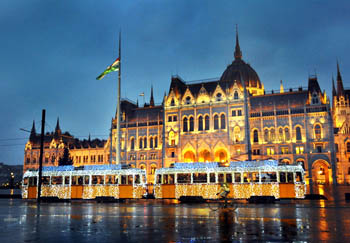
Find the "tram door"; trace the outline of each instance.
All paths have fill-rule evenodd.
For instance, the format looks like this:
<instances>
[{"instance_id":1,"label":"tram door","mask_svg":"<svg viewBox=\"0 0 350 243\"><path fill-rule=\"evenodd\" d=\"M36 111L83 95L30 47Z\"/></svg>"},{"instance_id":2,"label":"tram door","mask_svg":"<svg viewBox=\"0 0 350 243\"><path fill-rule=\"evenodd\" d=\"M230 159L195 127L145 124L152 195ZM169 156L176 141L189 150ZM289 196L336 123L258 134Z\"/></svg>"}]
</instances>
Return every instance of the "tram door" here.
<instances>
[{"instance_id":1,"label":"tram door","mask_svg":"<svg viewBox=\"0 0 350 243\"><path fill-rule=\"evenodd\" d=\"M71 179L71 199L81 199L83 194L83 176L72 176Z\"/></svg>"}]
</instances>

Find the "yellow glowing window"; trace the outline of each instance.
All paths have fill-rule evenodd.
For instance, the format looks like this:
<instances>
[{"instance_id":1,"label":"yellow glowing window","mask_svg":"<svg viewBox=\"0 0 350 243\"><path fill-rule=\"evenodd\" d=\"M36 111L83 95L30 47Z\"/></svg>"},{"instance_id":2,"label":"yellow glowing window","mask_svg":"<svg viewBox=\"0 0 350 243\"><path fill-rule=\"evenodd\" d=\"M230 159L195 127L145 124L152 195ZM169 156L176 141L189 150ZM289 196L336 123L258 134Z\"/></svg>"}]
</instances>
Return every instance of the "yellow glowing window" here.
<instances>
[{"instance_id":1,"label":"yellow glowing window","mask_svg":"<svg viewBox=\"0 0 350 243\"><path fill-rule=\"evenodd\" d=\"M267 148L267 155L274 155L274 148Z\"/></svg>"}]
</instances>

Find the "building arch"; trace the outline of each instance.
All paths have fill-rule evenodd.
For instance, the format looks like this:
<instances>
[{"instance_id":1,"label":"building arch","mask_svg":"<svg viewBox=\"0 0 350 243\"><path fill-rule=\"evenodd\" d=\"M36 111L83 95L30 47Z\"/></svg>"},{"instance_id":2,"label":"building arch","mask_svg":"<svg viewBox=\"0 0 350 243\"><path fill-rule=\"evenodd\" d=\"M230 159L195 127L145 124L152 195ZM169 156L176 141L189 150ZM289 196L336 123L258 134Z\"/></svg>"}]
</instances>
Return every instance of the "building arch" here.
<instances>
[{"instance_id":1,"label":"building arch","mask_svg":"<svg viewBox=\"0 0 350 243\"><path fill-rule=\"evenodd\" d=\"M195 117L191 116L189 118L189 129L190 133L192 131L194 131L194 118Z\"/></svg>"},{"instance_id":2,"label":"building arch","mask_svg":"<svg viewBox=\"0 0 350 243\"><path fill-rule=\"evenodd\" d=\"M318 184L328 184L332 182L332 170L330 165L326 160L322 159L317 159L319 160L315 160L312 165L312 177L315 183Z\"/></svg>"},{"instance_id":3,"label":"building arch","mask_svg":"<svg viewBox=\"0 0 350 243\"><path fill-rule=\"evenodd\" d=\"M241 141L241 129L238 125L236 126L235 126L233 130L234 138L234 142L237 143Z\"/></svg>"},{"instance_id":4,"label":"building arch","mask_svg":"<svg viewBox=\"0 0 350 243\"><path fill-rule=\"evenodd\" d=\"M212 161L210 151L207 149L203 149L199 152L198 161L201 162L208 162Z\"/></svg>"},{"instance_id":5,"label":"building arch","mask_svg":"<svg viewBox=\"0 0 350 243\"><path fill-rule=\"evenodd\" d=\"M130 150L134 150L135 148L135 139L136 138L132 137L130 139Z\"/></svg>"},{"instance_id":6,"label":"building arch","mask_svg":"<svg viewBox=\"0 0 350 243\"><path fill-rule=\"evenodd\" d=\"M185 115L185 117L183 117L183 132L188 132L188 119Z\"/></svg>"},{"instance_id":7,"label":"building arch","mask_svg":"<svg viewBox=\"0 0 350 243\"><path fill-rule=\"evenodd\" d=\"M216 113L214 113L214 118L213 116L214 122L214 130L218 130L219 128L219 115Z\"/></svg>"},{"instance_id":8,"label":"building arch","mask_svg":"<svg viewBox=\"0 0 350 243\"><path fill-rule=\"evenodd\" d=\"M253 143L254 143L258 144L259 142L259 132L257 128L253 129L252 131L253 135L252 133Z\"/></svg>"},{"instance_id":9,"label":"building arch","mask_svg":"<svg viewBox=\"0 0 350 243\"><path fill-rule=\"evenodd\" d=\"M319 140L323 137L322 131L322 127L320 123L315 123L313 129L314 135L314 139Z\"/></svg>"}]
</instances>

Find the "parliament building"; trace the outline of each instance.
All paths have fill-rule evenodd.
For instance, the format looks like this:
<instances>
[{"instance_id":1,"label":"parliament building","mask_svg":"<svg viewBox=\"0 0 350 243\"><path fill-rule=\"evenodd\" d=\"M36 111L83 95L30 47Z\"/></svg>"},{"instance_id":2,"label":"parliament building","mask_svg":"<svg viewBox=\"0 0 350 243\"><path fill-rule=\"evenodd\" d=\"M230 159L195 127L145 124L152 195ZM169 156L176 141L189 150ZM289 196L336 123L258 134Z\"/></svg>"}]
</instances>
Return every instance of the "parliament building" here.
<instances>
[{"instance_id":1,"label":"parliament building","mask_svg":"<svg viewBox=\"0 0 350 243\"><path fill-rule=\"evenodd\" d=\"M256 71L244 61L237 34L232 64L227 66L219 79L194 82L187 82L178 76L172 76L169 90L164 96L161 105L155 105L152 88L150 101L141 107L135 102L125 99L121 101L121 141L121 163L147 170L149 184L154 182L153 174L157 168L168 167L175 162L205 162L215 161L222 162L247 160L250 153L253 160L275 159L282 163L290 164L301 163L305 169L307 183L330 184L336 182L342 184L350 184L350 90L345 90L338 64L336 86L333 81L332 101L322 91L316 76L309 76L307 88L299 87L285 90L281 81L279 90L266 91ZM112 120L110 137L106 140L79 140L67 132L62 132L58 120L55 131L45 134L43 166L57 166L59 158L63 155L64 148L68 148L74 166L116 163L117 116ZM24 171L37 168L39 159L40 137L36 134L34 123L31 134L25 147L24 160Z\"/></svg>"}]
</instances>

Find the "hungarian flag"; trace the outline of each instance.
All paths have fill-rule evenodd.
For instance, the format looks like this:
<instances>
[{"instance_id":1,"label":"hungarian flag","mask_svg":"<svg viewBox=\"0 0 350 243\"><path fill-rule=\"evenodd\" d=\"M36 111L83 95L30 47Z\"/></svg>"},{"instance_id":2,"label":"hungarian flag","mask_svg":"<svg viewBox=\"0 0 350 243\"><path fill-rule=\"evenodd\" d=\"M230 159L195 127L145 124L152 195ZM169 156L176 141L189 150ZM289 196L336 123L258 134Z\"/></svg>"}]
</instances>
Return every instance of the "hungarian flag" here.
<instances>
[{"instance_id":1,"label":"hungarian flag","mask_svg":"<svg viewBox=\"0 0 350 243\"><path fill-rule=\"evenodd\" d=\"M111 72L118 71L119 71L120 62L120 58L118 57L111 65L106 68L104 72L99 75L99 76L95 79L100 80L107 74Z\"/></svg>"}]
</instances>

